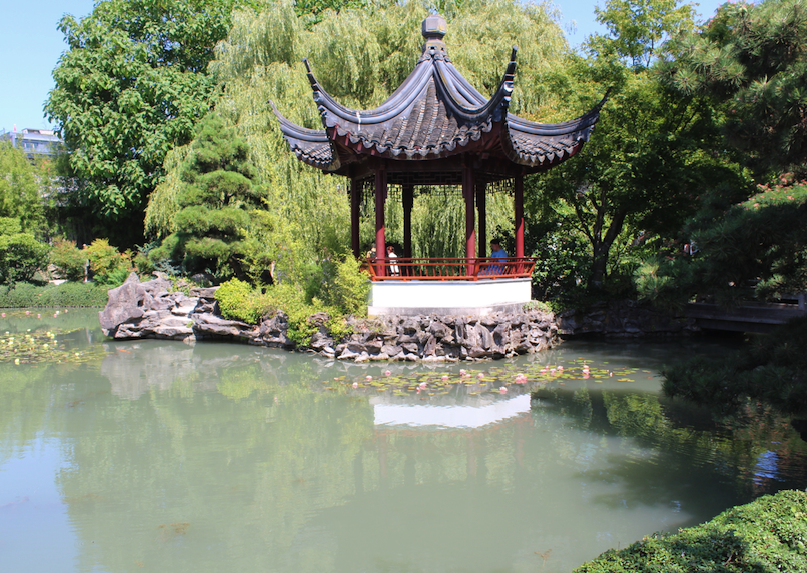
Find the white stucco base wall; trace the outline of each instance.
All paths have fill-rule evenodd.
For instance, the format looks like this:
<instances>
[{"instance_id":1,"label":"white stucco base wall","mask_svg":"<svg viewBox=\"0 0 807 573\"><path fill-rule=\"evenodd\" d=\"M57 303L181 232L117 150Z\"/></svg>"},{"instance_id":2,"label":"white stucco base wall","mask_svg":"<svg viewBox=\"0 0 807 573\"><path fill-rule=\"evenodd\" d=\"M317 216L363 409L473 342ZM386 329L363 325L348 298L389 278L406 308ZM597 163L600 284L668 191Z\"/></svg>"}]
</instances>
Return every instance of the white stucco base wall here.
<instances>
[{"instance_id":1,"label":"white stucco base wall","mask_svg":"<svg viewBox=\"0 0 807 573\"><path fill-rule=\"evenodd\" d=\"M368 312L372 315L387 314L393 309L419 309L427 313L432 309L436 311L446 309L481 310L505 306L524 304L531 300L531 280L527 278L517 279L467 281L386 281L373 283L368 304Z\"/></svg>"}]
</instances>

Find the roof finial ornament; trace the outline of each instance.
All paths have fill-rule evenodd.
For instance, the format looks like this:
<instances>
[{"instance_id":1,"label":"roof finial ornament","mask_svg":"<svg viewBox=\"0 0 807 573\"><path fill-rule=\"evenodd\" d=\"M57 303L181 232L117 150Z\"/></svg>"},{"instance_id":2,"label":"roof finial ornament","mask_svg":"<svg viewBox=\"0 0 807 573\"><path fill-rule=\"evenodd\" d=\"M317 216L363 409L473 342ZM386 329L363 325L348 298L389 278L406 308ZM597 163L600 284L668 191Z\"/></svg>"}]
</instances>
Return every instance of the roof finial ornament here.
<instances>
[{"instance_id":1,"label":"roof finial ornament","mask_svg":"<svg viewBox=\"0 0 807 573\"><path fill-rule=\"evenodd\" d=\"M446 54L446 46L443 40L447 29L446 20L441 16L437 14L432 14L423 20L422 25L422 35L426 41L423 47L424 54L432 49L443 54Z\"/></svg>"}]
</instances>

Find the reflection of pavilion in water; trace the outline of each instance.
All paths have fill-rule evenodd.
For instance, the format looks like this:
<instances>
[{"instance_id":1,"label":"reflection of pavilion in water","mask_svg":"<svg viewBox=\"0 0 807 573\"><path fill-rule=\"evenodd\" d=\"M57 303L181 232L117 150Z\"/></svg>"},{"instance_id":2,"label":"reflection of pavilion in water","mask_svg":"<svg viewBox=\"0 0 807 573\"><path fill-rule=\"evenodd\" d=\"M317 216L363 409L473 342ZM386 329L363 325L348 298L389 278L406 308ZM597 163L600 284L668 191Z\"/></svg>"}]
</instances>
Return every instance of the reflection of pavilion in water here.
<instances>
[{"instance_id":1,"label":"reflection of pavilion in water","mask_svg":"<svg viewBox=\"0 0 807 573\"><path fill-rule=\"evenodd\" d=\"M529 392L506 399L502 399L491 395L481 395L472 400L466 398L461 404L451 397L442 403L413 403L409 400L391 400L384 395L368 400L373 409L374 435L380 479L385 482L391 473L402 471L404 484L413 485L417 480L415 463L421 463L421 471L435 473L434 463L453 474L443 476L452 480L478 478L484 481L488 472L488 465L492 464L505 472L500 478L510 475L513 468L506 470L504 466L523 466L525 436L530 424L531 399ZM402 453L406 457L401 468L399 460L391 464L388 456ZM423 456L423 441L430 445L425 449L440 457ZM418 456L412 452L417 442ZM497 442L501 447L489 448ZM464 465L464 476L461 469Z\"/></svg>"}]
</instances>

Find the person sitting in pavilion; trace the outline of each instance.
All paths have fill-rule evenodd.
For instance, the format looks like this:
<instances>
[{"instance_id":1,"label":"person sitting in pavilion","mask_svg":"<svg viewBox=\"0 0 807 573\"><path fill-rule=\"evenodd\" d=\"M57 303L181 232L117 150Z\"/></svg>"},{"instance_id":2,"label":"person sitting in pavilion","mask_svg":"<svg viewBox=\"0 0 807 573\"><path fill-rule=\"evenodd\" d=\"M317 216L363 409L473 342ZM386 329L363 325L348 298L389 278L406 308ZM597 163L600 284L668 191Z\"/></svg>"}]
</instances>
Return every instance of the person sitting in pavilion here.
<instances>
[{"instance_id":1,"label":"person sitting in pavilion","mask_svg":"<svg viewBox=\"0 0 807 573\"><path fill-rule=\"evenodd\" d=\"M498 240L494 239L490 241L490 247L491 251L490 255L490 259L506 261L508 258L507 252L503 249L501 247ZM484 274L489 275L499 275L504 273L504 265L495 264L490 266L486 269Z\"/></svg>"}]
</instances>

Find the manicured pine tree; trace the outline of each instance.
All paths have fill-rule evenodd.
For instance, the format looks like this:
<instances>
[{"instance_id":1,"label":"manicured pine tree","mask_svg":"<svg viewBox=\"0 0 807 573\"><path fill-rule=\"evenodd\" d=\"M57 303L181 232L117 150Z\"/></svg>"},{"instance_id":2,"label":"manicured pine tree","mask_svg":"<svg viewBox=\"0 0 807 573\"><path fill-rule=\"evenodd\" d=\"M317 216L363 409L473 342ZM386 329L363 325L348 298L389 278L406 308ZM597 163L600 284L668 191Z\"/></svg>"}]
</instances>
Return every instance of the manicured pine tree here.
<instances>
[{"instance_id":1,"label":"manicured pine tree","mask_svg":"<svg viewBox=\"0 0 807 573\"><path fill-rule=\"evenodd\" d=\"M221 119L212 114L200 124L195 140L181 168L181 182L177 198L179 209L175 219L176 231L165 239L160 247L151 254L151 259L168 258L181 263L184 271L191 274L206 271L222 278L233 276L244 278L245 274L242 264L244 234L252 223L252 211L260 206L265 193L263 188L255 184L256 173L249 157L249 147L245 139L237 136L234 129L225 127Z\"/></svg>"}]
</instances>

